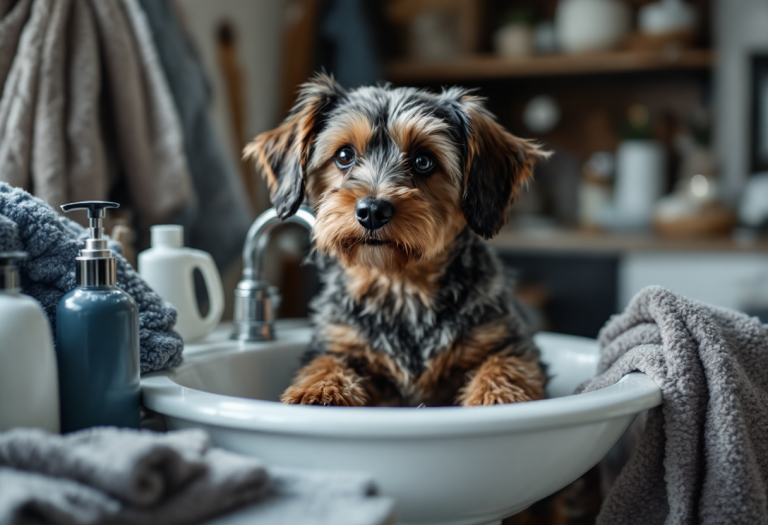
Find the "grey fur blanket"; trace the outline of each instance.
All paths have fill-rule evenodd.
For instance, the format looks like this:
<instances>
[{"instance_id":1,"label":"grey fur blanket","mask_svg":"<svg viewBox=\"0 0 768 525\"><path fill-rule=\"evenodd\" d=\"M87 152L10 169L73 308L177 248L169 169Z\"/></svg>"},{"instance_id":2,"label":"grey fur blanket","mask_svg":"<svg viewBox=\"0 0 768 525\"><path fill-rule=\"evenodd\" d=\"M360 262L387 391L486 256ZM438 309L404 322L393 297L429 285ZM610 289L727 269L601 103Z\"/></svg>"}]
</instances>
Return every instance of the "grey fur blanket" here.
<instances>
[{"instance_id":1,"label":"grey fur blanket","mask_svg":"<svg viewBox=\"0 0 768 525\"><path fill-rule=\"evenodd\" d=\"M615 316L601 331L599 338L602 353L597 377L581 387L581 391L595 390L614 383L629 371L642 371L657 382L663 393L663 406L649 411L644 431L633 455L621 472L607 496L597 522L601 524L643 525L730 524L768 524L768 328L756 318L689 300L660 287L649 287L640 292L621 315Z\"/></svg>"},{"instance_id":2,"label":"grey fur blanket","mask_svg":"<svg viewBox=\"0 0 768 525\"><path fill-rule=\"evenodd\" d=\"M41 303L54 329L56 320L56 306L63 295L75 287L75 260L84 244L83 239L87 237L85 230L74 222L59 216L45 203L22 190L0 182L0 251L26 251L29 257L19 264L23 292L33 297ZM181 338L172 329L175 324L177 314L174 308L155 294L120 254L120 245L110 241L110 249L117 253L117 285L131 295L139 308L141 373L177 366L181 362L183 346Z\"/></svg>"}]
</instances>

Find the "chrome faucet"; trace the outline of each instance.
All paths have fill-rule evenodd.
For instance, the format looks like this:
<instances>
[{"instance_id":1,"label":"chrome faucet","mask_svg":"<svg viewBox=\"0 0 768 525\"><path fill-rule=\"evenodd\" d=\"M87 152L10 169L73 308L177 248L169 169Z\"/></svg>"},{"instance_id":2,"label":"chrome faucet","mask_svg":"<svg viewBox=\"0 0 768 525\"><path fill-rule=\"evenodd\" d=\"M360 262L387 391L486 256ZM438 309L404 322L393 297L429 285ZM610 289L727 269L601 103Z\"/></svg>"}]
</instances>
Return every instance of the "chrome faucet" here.
<instances>
[{"instance_id":1,"label":"chrome faucet","mask_svg":"<svg viewBox=\"0 0 768 525\"><path fill-rule=\"evenodd\" d=\"M234 294L234 330L231 338L243 341L265 341L274 339L273 288L264 279L264 258L272 233L279 225L291 223L303 225L307 230L311 230L316 222L311 208L302 205L293 217L282 220L277 216L276 210L272 208L262 213L250 227L243 250L243 278L238 284Z\"/></svg>"}]
</instances>

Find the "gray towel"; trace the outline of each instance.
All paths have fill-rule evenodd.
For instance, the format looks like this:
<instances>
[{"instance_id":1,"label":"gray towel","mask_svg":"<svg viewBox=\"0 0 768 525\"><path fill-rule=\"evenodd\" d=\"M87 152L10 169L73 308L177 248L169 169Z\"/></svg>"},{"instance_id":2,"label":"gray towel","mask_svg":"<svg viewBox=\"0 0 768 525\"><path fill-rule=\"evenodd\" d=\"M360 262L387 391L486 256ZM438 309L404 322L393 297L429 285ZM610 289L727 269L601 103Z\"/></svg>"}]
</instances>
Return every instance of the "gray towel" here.
<instances>
[{"instance_id":1,"label":"gray towel","mask_svg":"<svg viewBox=\"0 0 768 525\"><path fill-rule=\"evenodd\" d=\"M252 220L252 214L239 172L229 161L214 130L208 111L210 93L203 68L182 27L172 0L138 0L145 13L182 124L189 167L197 196L190 205L175 217L174 222L185 225L186 244L210 252L223 274L231 263L239 258L246 235Z\"/></svg>"},{"instance_id":2,"label":"gray towel","mask_svg":"<svg viewBox=\"0 0 768 525\"><path fill-rule=\"evenodd\" d=\"M273 469L268 475L258 460L207 447L209 438L200 430L188 430L161 434L145 431L99 428L63 436L25 429L0 434L0 522L4 525L63 525L78 524L101 525L168 525L204 522L219 525L262 523L273 525L386 525L394 523L393 503L389 498L373 497L377 490L368 476L349 473L329 473L280 468Z\"/></svg>"},{"instance_id":3,"label":"gray towel","mask_svg":"<svg viewBox=\"0 0 768 525\"><path fill-rule=\"evenodd\" d=\"M137 432L108 427L92 429L60 436L33 429L17 429L0 434L0 465L19 470L33 472L47 476L69 479L91 487L128 503L139 506L156 505L205 470L203 458L210 445L207 435L198 430L162 434L146 431Z\"/></svg>"},{"instance_id":4,"label":"gray towel","mask_svg":"<svg viewBox=\"0 0 768 525\"><path fill-rule=\"evenodd\" d=\"M92 488L69 480L53 478L34 473L21 471L0 466L0 522L4 525L94 525L100 522L102 516L118 514L121 507L119 502Z\"/></svg>"},{"instance_id":5,"label":"gray towel","mask_svg":"<svg viewBox=\"0 0 768 525\"><path fill-rule=\"evenodd\" d=\"M99 428L65 436L61 436L25 429L0 434L0 524L117 524L166 525L195 523L263 497L266 491L268 477L260 461L209 447L207 436L201 431L193 430L164 434L123 429Z\"/></svg>"},{"instance_id":6,"label":"gray towel","mask_svg":"<svg viewBox=\"0 0 768 525\"><path fill-rule=\"evenodd\" d=\"M135 0L21 0L3 14L0 24L0 180L28 189L53 206L80 200L104 200L118 179L123 176L141 227L165 221L185 207L192 198L192 186L185 155L181 125L144 16Z\"/></svg>"},{"instance_id":7,"label":"gray towel","mask_svg":"<svg viewBox=\"0 0 768 525\"><path fill-rule=\"evenodd\" d=\"M310 525L387 525L396 523L393 501L389 498L375 497L377 490L369 476L363 474L319 472L286 468L271 468L270 473L270 484L266 495L259 503L210 521L205 525L250 525L256 523L274 525L294 525L300 523Z\"/></svg>"},{"instance_id":8,"label":"gray towel","mask_svg":"<svg viewBox=\"0 0 768 525\"><path fill-rule=\"evenodd\" d=\"M87 237L85 230L74 222L58 215L45 203L22 190L0 182L0 251L26 251L30 256L19 264L23 292L37 299L42 305L55 329L56 307L61 297L75 287L75 260L84 245L83 239ZM177 315L175 309L151 290L119 253L120 248L117 243L110 242L110 247L117 255L117 285L131 295L136 302L139 312L141 373L177 366L182 360L183 343L179 335L172 331Z\"/></svg>"},{"instance_id":9,"label":"gray towel","mask_svg":"<svg viewBox=\"0 0 768 525\"><path fill-rule=\"evenodd\" d=\"M648 412L645 430L634 454L619 475L607 496L598 519L598 524L647 525L726 524L747 525L768 523L768 328L756 318L689 300L660 287L649 287L640 292L621 315L614 317L602 330L599 337L602 353L597 377L582 387L582 391L596 390L614 383L627 373L640 370L656 381L663 393L663 405Z\"/></svg>"}]
</instances>

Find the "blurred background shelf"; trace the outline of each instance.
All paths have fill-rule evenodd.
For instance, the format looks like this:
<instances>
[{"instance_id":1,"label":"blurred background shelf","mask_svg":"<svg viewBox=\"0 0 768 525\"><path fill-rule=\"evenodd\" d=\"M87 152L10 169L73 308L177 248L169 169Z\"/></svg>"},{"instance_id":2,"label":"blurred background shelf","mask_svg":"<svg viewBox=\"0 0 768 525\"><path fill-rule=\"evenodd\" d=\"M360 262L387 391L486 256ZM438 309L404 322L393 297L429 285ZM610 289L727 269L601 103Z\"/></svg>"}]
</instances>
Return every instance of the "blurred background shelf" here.
<instances>
[{"instance_id":1,"label":"blurred background shelf","mask_svg":"<svg viewBox=\"0 0 768 525\"><path fill-rule=\"evenodd\" d=\"M385 68L386 78L398 83L419 82L440 80L451 81L547 76L560 76L605 73L646 72L668 70L709 70L715 63L715 53L709 49L686 49L672 52L664 51L616 51L571 55L544 55L516 58L504 58L492 55L475 55L444 61L401 60L390 62Z\"/></svg>"},{"instance_id":2,"label":"blurred background shelf","mask_svg":"<svg viewBox=\"0 0 768 525\"><path fill-rule=\"evenodd\" d=\"M662 253L678 252L689 253L768 253L768 238L749 238L741 239L731 236L696 238L674 238L662 237L649 232L601 232L576 229L560 228L548 230L534 230L530 231L509 226L502 229L489 243L501 251L552 253L593 254L620 254L634 252L649 253L653 252Z\"/></svg>"}]
</instances>

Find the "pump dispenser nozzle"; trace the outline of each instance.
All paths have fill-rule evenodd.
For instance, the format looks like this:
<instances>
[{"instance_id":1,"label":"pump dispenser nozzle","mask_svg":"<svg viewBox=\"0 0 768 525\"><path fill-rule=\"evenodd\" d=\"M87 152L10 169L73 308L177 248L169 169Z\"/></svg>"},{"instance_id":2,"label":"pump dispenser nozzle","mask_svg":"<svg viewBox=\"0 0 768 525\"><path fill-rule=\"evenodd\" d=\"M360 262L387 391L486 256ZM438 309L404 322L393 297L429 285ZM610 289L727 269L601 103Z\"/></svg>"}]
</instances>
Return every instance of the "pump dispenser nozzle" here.
<instances>
[{"instance_id":1,"label":"pump dispenser nozzle","mask_svg":"<svg viewBox=\"0 0 768 525\"><path fill-rule=\"evenodd\" d=\"M16 261L26 258L27 252L0 252L0 292L18 292L20 289L18 271L15 265Z\"/></svg>"},{"instance_id":2,"label":"pump dispenser nozzle","mask_svg":"<svg viewBox=\"0 0 768 525\"><path fill-rule=\"evenodd\" d=\"M116 260L109 249L104 234L103 220L106 214L106 209L119 207L118 203L102 201L84 201L60 206L64 212L76 210L87 210L88 214L90 230L90 237L86 240L84 249L80 251L80 255L77 259L76 273L78 284L84 286L113 286L116 282Z\"/></svg>"}]
</instances>

